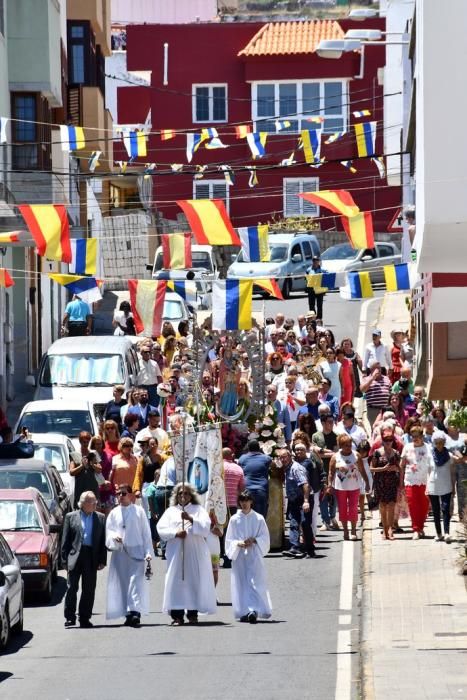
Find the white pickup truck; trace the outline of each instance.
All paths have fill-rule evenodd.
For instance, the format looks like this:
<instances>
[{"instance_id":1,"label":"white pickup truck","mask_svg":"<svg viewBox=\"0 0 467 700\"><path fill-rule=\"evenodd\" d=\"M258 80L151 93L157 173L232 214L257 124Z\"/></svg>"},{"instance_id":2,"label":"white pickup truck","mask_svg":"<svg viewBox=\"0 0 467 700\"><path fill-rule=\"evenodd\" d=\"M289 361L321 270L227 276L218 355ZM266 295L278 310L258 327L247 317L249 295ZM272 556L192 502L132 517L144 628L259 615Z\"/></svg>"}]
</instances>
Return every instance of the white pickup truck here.
<instances>
[{"instance_id":1,"label":"white pickup truck","mask_svg":"<svg viewBox=\"0 0 467 700\"><path fill-rule=\"evenodd\" d=\"M200 299L200 308L205 309L210 308L210 303L212 287L212 279L218 279L219 275L212 245L191 245L192 265L190 269L194 274L194 281L196 282L198 298ZM152 271L152 279L167 279L167 273L170 272L170 279L178 280L183 280L187 279L187 269L177 270L168 270L163 267L163 255L162 248L160 245L156 251Z\"/></svg>"}]
</instances>

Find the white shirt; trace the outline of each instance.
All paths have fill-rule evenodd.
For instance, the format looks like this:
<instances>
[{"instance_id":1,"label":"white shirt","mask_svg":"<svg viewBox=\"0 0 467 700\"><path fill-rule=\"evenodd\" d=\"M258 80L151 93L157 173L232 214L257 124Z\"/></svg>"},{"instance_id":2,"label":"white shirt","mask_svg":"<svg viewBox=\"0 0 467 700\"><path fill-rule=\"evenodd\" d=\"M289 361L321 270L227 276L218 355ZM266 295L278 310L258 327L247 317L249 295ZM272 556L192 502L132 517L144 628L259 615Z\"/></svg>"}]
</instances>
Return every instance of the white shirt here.
<instances>
[{"instance_id":1,"label":"white shirt","mask_svg":"<svg viewBox=\"0 0 467 700\"><path fill-rule=\"evenodd\" d=\"M365 348L363 359L363 369L365 370L369 368L374 361L378 362L381 367L385 367L387 369L391 368L391 360L389 350L385 344L381 343L377 346L371 341Z\"/></svg>"},{"instance_id":2,"label":"white shirt","mask_svg":"<svg viewBox=\"0 0 467 700\"><path fill-rule=\"evenodd\" d=\"M157 384L162 378L161 372L158 363L154 360L151 359L145 360L140 357L140 370L137 376L137 384L141 386L151 386Z\"/></svg>"},{"instance_id":3,"label":"white shirt","mask_svg":"<svg viewBox=\"0 0 467 700\"><path fill-rule=\"evenodd\" d=\"M158 448L162 451L170 444L169 440L168 435L162 428L158 428L152 429L148 426L137 433L135 439L134 452L136 456L140 455L142 451L139 442L140 439L151 437L157 439L158 443Z\"/></svg>"}]
</instances>

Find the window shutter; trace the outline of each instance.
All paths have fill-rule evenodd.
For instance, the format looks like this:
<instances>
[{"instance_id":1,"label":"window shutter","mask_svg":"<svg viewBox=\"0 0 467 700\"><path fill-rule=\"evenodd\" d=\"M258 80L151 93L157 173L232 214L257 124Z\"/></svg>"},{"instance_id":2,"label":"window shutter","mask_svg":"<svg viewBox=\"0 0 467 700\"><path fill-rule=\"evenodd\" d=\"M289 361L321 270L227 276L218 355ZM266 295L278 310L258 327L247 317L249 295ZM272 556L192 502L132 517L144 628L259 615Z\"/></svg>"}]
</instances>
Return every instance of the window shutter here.
<instances>
[{"instance_id":1,"label":"window shutter","mask_svg":"<svg viewBox=\"0 0 467 700\"><path fill-rule=\"evenodd\" d=\"M215 199L219 199L223 200L226 205L227 201L227 187L225 183L218 183L212 185L213 193L212 198Z\"/></svg>"},{"instance_id":2,"label":"window shutter","mask_svg":"<svg viewBox=\"0 0 467 700\"><path fill-rule=\"evenodd\" d=\"M298 179L288 179L284 181L284 216L298 216L301 212L301 200L297 195L304 190L300 189L301 181Z\"/></svg>"},{"instance_id":3,"label":"window shutter","mask_svg":"<svg viewBox=\"0 0 467 700\"><path fill-rule=\"evenodd\" d=\"M209 199L210 197L210 191L209 184L203 183L197 183L199 182L195 183L195 198L198 199Z\"/></svg>"},{"instance_id":4,"label":"window shutter","mask_svg":"<svg viewBox=\"0 0 467 700\"><path fill-rule=\"evenodd\" d=\"M301 186L301 192L315 192L319 187L319 178L308 178L310 179L305 179L300 182ZM304 199L301 199L303 209L301 210L304 215L314 216L318 216L318 206Z\"/></svg>"}]
</instances>

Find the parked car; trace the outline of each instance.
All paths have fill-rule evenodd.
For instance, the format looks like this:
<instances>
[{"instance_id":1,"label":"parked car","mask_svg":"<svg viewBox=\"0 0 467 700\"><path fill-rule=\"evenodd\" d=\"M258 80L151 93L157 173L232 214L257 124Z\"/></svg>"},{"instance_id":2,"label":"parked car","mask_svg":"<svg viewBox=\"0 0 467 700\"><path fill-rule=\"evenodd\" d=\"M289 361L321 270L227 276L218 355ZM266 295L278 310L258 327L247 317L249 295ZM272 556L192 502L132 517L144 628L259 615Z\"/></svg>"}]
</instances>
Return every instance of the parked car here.
<instances>
[{"instance_id":1,"label":"parked car","mask_svg":"<svg viewBox=\"0 0 467 700\"><path fill-rule=\"evenodd\" d=\"M57 433L35 433L28 436L33 440L34 448L34 457L53 465L59 473L66 491L71 501L74 490L74 479L69 472L69 467L71 459L71 453L75 451L75 447L70 439L65 435Z\"/></svg>"},{"instance_id":2,"label":"parked car","mask_svg":"<svg viewBox=\"0 0 467 700\"><path fill-rule=\"evenodd\" d=\"M1 459L1 449L0 452L0 489L24 489L30 487L36 488L41 494L51 515L62 529L65 516L71 509L71 501L67 494L60 476L55 467L42 460L31 458L9 459Z\"/></svg>"},{"instance_id":3,"label":"parked car","mask_svg":"<svg viewBox=\"0 0 467 700\"><path fill-rule=\"evenodd\" d=\"M399 249L395 243L382 243L376 242L375 248L355 250L349 243L339 244L332 246L325 250L321 257L321 264L323 271L332 272L369 271L372 283L379 283L384 281L384 275L383 266L388 265L401 263L401 254Z\"/></svg>"},{"instance_id":4,"label":"parked car","mask_svg":"<svg viewBox=\"0 0 467 700\"><path fill-rule=\"evenodd\" d=\"M59 566L60 546L60 540L59 536L60 526L51 515L43 498L39 491L33 488L7 490L0 488L0 530L11 548L15 553L24 581L25 592L35 591L40 593L45 602L49 602L52 596L53 583L56 579Z\"/></svg>"},{"instance_id":5,"label":"parked car","mask_svg":"<svg viewBox=\"0 0 467 700\"><path fill-rule=\"evenodd\" d=\"M0 652L4 651L8 644L11 632L16 633L21 633L23 629L23 618L24 584L18 559L12 551L4 536L0 532Z\"/></svg>"},{"instance_id":6,"label":"parked car","mask_svg":"<svg viewBox=\"0 0 467 700\"><path fill-rule=\"evenodd\" d=\"M14 429L14 433L19 434L25 429L31 434L40 433L61 433L68 436L77 450L79 447L78 435L82 431L87 431L93 435L98 434L98 420L92 403L84 400L68 400L41 400L28 402L23 408ZM88 395L90 390L88 386Z\"/></svg>"},{"instance_id":7,"label":"parked car","mask_svg":"<svg viewBox=\"0 0 467 700\"><path fill-rule=\"evenodd\" d=\"M41 361L34 398L36 400L48 399L79 400L91 402L98 413L102 414L104 407L112 398L114 384L123 385L126 391L134 386L139 369L139 360L131 340L124 336L84 336L62 338L51 344Z\"/></svg>"},{"instance_id":8,"label":"parked car","mask_svg":"<svg viewBox=\"0 0 467 700\"><path fill-rule=\"evenodd\" d=\"M227 277L238 279L261 277L276 279L284 297L288 297L291 291L302 290L306 289L306 272L312 263L312 257L320 254L320 248L318 240L315 235L306 233L299 233L295 234L269 234L270 260L267 262L244 262L243 251L240 251L234 263L228 268Z\"/></svg>"}]
</instances>

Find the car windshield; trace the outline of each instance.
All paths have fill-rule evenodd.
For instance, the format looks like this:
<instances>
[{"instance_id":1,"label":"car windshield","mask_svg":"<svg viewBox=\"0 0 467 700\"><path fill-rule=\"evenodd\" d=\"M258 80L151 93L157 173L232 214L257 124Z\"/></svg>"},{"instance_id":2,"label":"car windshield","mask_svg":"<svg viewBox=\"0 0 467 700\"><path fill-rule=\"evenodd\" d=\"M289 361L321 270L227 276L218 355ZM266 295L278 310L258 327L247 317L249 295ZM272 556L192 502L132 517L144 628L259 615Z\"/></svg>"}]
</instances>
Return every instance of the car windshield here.
<instances>
[{"instance_id":1,"label":"car windshield","mask_svg":"<svg viewBox=\"0 0 467 700\"><path fill-rule=\"evenodd\" d=\"M267 262L284 262L287 258L289 247L286 245L270 245L270 260ZM236 262L245 262L243 255L243 251L240 251L237 257Z\"/></svg>"},{"instance_id":2,"label":"car windshield","mask_svg":"<svg viewBox=\"0 0 467 700\"><path fill-rule=\"evenodd\" d=\"M42 527L38 513L34 502L30 501L10 501L6 500L0 502L0 530L3 531L21 530L42 531Z\"/></svg>"},{"instance_id":3,"label":"car windshield","mask_svg":"<svg viewBox=\"0 0 467 700\"><path fill-rule=\"evenodd\" d=\"M68 470L64 455L63 450L60 446L43 444L39 445L34 444L34 457L55 466L59 472L66 472Z\"/></svg>"},{"instance_id":4,"label":"car windshield","mask_svg":"<svg viewBox=\"0 0 467 700\"><path fill-rule=\"evenodd\" d=\"M111 386L125 382L123 363L120 355L116 354L103 355L99 354L92 354L80 355L75 354L71 355L50 355L46 357L39 380L40 386L87 386L92 385Z\"/></svg>"},{"instance_id":5,"label":"car windshield","mask_svg":"<svg viewBox=\"0 0 467 700\"><path fill-rule=\"evenodd\" d=\"M351 259L357 256L358 251L353 248L348 244L339 244L330 247L321 255L321 260L344 260Z\"/></svg>"},{"instance_id":6,"label":"car windshield","mask_svg":"<svg viewBox=\"0 0 467 700\"><path fill-rule=\"evenodd\" d=\"M19 434L25 427L31 433L60 433L72 438L77 438L82 430L94 434L94 429L89 411L83 410L70 410L64 409L58 410L26 411L22 416L17 431Z\"/></svg>"},{"instance_id":7,"label":"car windshield","mask_svg":"<svg viewBox=\"0 0 467 700\"><path fill-rule=\"evenodd\" d=\"M184 319L183 308L182 303L174 298L170 300L165 300L164 304L163 315L164 320L174 321L178 321Z\"/></svg>"},{"instance_id":8,"label":"car windshield","mask_svg":"<svg viewBox=\"0 0 467 700\"><path fill-rule=\"evenodd\" d=\"M45 472L37 470L18 470L0 469L0 489L22 489L32 487L36 488L46 499L52 499L52 494L48 480Z\"/></svg>"},{"instance_id":9,"label":"car windshield","mask_svg":"<svg viewBox=\"0 0 467 700\"><path fill-rule=\"evenodd\" d=\"M212 260L210 255L208 251L192 251L192 269L205 269L209 272L213 272ZM163 257L162 252L157 252L154 268L154 271L159 271L166 268L163 267Z\"/></svg>"}]
</instances>

